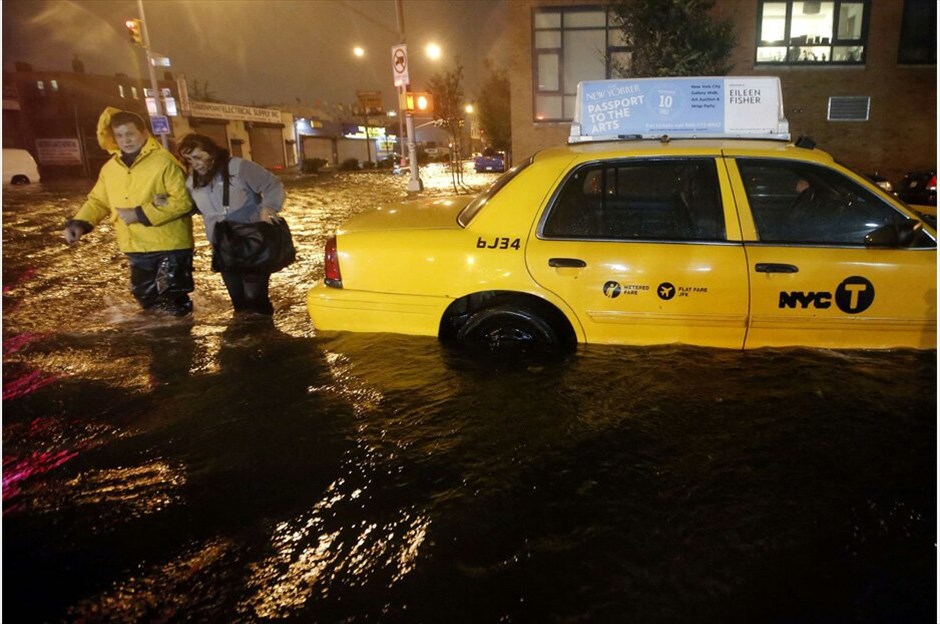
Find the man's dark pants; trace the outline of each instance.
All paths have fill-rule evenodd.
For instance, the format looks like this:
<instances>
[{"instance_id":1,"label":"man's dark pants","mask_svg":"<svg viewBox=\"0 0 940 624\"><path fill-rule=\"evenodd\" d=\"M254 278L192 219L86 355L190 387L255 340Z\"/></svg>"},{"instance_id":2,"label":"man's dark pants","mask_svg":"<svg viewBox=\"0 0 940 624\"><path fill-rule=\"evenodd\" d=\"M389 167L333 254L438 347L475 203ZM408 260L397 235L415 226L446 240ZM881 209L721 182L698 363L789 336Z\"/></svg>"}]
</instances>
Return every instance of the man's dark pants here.
<instances>
[{"instance_id":1,"label":"man's dark pants","mask_svg":"<svg viewBox=\"0 0 940 624\"><path fill-rule=\"evenodd\" d=\"M183 316L192 312L192 302L188 294L194 290L193 273L193 249L126 254L130 263L131 292L142 308L160 310L176 316Z\"/></svg>"}]
</instances>

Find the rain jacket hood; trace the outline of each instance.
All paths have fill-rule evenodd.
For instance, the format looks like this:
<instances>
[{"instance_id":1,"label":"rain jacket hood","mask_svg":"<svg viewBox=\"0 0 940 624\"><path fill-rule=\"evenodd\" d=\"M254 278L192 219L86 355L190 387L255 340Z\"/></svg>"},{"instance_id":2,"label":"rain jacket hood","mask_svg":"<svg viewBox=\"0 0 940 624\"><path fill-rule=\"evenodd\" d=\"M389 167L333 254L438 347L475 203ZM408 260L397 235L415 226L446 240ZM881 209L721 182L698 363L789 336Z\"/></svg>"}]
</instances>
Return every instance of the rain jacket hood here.
<instances>
[{"instance_id":1,"label":"rain jacket hood","mask_svg":"<svg viewBox=\"0 0 940 624\"><path fill-rule=\"evenodd\" d=\"M99 118L97 126L97 139L100 147L113 155L120 155L120 150L114 138L110 123L111 118L116 114L124 111L114 107L106 107ZM148 138L151 136L147 133Z\"/></svg>"},{"instance_id":2,"label":"rain jacket hood","mask_svg":"<svg viewBox=\"0 0 940 624\"><path fill-rule=\"evenodd\" d=\"M96 184L74 218L95 225L107 218L113 226L118 245L122 252L133 253L187 249L193 249L192 219L190 215L192 204L185 186L185 177L180 163L149 134L139 154L130 166L125 165L110 127L110 119L122 109L107 107L98 119L97 135L100 146L112 154L111 158L103 165ZM139 223L127 225L119 218L117 209L139 209L149 224ZM158 195L166 197L166 203L157 207L153 202Z\"/></svg>"}]
</instances>

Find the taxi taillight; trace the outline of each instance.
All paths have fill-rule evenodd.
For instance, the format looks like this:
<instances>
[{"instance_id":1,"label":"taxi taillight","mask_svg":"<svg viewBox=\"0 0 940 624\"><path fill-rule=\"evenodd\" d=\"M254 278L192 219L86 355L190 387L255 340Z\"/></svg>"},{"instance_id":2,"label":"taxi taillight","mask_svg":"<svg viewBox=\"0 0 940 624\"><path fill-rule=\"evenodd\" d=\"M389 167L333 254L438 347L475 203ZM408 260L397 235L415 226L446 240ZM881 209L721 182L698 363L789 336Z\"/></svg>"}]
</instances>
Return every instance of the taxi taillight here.
<instances>
[{"instance_id":1,"label":"taxi taillight","mask_svg":"<svg viewBox=\"0 0 940 624\"><path fill-rule=\"evenodd\" d=\"M937 181L936 174L933 174L928 183L928 190L935 191L936 191Z\"/></svg>"},{"instance_id":2,"label":"taxi taillight","mask_svg":"<svg viewBox=\"0 0 940 624\"><path fill-rule=\"evenodd\" d=\"M329 238L326 243L324 261L325 284L333 287L342 288L342 282L337 251L336 237L334 236Z\"/></svg>"}]
</instances>

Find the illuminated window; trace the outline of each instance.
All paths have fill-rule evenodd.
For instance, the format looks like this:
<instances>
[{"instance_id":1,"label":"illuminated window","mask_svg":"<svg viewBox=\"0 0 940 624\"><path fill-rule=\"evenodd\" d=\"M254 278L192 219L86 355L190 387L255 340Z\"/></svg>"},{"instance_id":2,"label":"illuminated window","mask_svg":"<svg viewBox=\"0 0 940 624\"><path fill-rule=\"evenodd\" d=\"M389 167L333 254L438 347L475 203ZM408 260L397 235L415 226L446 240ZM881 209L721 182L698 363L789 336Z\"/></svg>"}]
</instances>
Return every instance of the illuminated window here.
<instances>
[{"instance_id":1,"label":"illuminated window","mask_svg":"<svg viewBox=\"0 0 940 624\"><path fill-rule=\"evenodd\" d=\"M601 7L546 7L534 11L532 21L533 32L534 118L538 121L569 121L573 119L578 81L604 79L615 75L617 66L629 67L629 49L621 31L609 21L607 13Z\"/></svg>"},{"instance_id":2,"label":"illuminated window","mask_svg":"<svg viewBox=\"0 0 940 624\"><path fill-rule=\"evenodd\" d=\"M53 92L58 92L59 88L58 81L54 79L50 81L50 85Z\"/></svg>"},{"instance_id":3,"label":"illuminated window","mask_svg":"<svg viewBox=\"0 0 940 624\"><path fill-rule=\"evenodd\" d=\"M137 87L133 86L132 85L131 90L132 98L136 100L137 99L139 99Z\"/></svg>"},{"instance_id":4,"label":"illuminated window","mask_svg":"<svg viewBox=\"0 0 940 624\"><path fill-rule=\"evenodd\" d=\"M119 89L119 94L121 98L126 98L124 86L122 85L118 85Z\"/></svg>"},{"instance_id":5,"label":"illuminated window","mask_svg":"<svg viewBox=\"0 0 940 624\"><path fill-rule=\"evenodd\" d=\"M761 0L759 7L759 27L757 37L756 63L761 64L855 65L864 64L871 0Z\"/></svg>"},{"instance_id":6,"label":"illuminated window","mask_svg":"<svg viewBox=\"0 0 940 624\"><path fill-rule=\"evenodd\" d=\"M37 89L40 93L45 93L45 83L42 81L37 81L36 85Z\"/></svg>"}]
</instances>

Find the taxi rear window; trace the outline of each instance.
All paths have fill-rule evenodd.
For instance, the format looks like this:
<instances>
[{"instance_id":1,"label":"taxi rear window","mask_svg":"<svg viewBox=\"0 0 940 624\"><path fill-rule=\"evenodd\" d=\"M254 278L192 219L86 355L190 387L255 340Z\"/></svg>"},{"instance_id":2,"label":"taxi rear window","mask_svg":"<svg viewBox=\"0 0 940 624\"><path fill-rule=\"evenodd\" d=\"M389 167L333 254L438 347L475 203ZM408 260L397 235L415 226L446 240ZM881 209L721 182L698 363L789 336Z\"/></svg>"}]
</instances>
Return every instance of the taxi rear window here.
<instances>
[{"instance_id":1,"label":"taxi rear window","mask_svg":"<svg viewBox=\"0 0 940 624\"><path fill-rule=\"evenodd\" d=\"M616 240L635 240L718 241L725 240L725 226L715 161L711 158L611 161L586 165L576 170L566 179L556 197L542 226L541 235L546 238Z\"/></svg>"}]
</instances>

